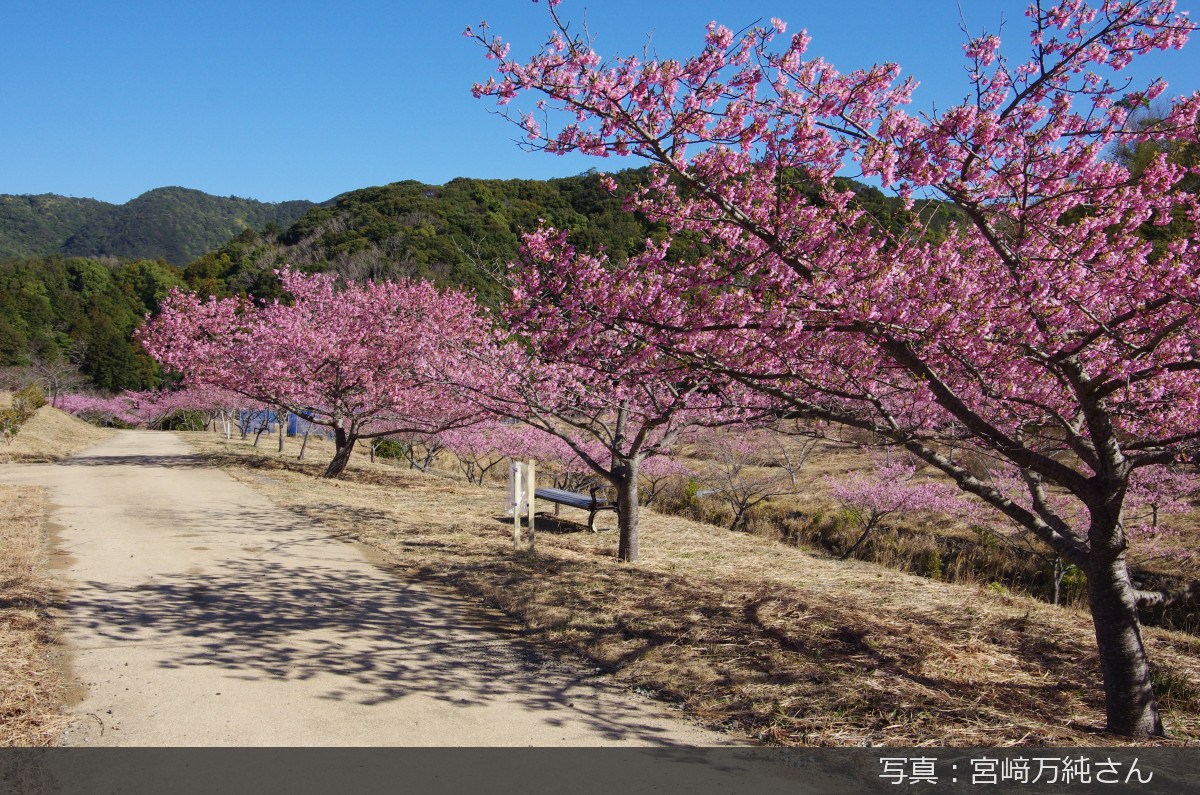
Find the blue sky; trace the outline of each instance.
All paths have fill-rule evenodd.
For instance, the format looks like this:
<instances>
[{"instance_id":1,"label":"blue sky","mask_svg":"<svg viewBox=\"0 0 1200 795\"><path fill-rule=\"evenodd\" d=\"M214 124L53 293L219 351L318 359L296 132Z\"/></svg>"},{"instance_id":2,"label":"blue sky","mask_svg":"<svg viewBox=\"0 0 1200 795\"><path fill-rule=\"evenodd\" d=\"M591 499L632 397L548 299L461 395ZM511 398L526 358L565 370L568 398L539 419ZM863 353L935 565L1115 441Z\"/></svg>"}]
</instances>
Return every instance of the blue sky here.
<instances>
[{"instance_id":1,"label":"blue sky","mask_svg":"<svg viewBox=\"0 0 1200 795\"><path fill-rule=\"evenodd\" d=\"M161 185L175 185L268 201L327 199L345 191L409 178L438 185L460 175L481 178L543 178L635 166L637 162L523 153L513 142L517 132L470 95L471 82L487 78L490 63L461 31L485 18L518 54L532 54L550 26L543 5L524 0L421 2L368 0L263 2L163 0L8 0L0 17L0 72L4 77L3 111L0 115L0 193L56 193L120 203ZM810 0L567 0L558 8L566 19L587 19L602 54L641 52L648 32L660 56L684 57L699 48L705 23L714 19L734 29L776 16L813 36L810 54L821 55L843 71L891 60L922 82L914 106L949 105L965 94L959 11L973 33L985 28L1024 40L1024 3L1004 0L846 0L840 3ZM1200 90L1200 40L1187 49L1145 59L1140 74L1167 77L1176 93Z\"/></svg>"}]
</instances>

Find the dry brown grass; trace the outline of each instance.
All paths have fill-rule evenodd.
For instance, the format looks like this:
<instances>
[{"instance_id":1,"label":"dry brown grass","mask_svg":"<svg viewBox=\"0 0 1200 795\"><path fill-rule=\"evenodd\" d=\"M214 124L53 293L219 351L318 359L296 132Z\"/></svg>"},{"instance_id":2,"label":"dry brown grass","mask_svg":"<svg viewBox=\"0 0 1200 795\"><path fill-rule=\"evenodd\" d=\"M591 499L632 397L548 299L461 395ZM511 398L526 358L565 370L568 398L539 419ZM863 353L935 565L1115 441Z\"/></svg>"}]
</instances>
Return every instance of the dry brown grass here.
<instances>
[{"instance_id":1,"label":"dry brown grass","mask_svg":"<svg viewBox=\"0 0 1200 795\"><path fill-rule=\"evenodd\" d=\"M587 534L572 522L541 519L535 556L512 551L510 522L502 521L502 490L469 486L450 477L355 461L343 482L319 480L323 456L297 463L292 443L286 457L207 434L183 434L205 455L276 503L323 523L335 534L365 542L387 553L403 571L447 582L521 619L532 635L594 661L631 687L657 694L707 722L768 742L795 745L1108 745L1122 742L1101 732L1104 720L1097 656L1089 616L994 590L938 582L855 561L840 562L786 545L647 510L642 519L642 560L635 566L615 562L615 533ZM1200 740L1200 642L1191 636L1150 629L1145 632L1158 675L1170 745Z\"/></svg>"},{"instance_id":2,"label":"dry brown grass","mask_svg":"<svg viewBox=\"0 0 1200 795\"><path fill-rule=\"evenodd\" d=\"M59 710L65 696L65 674L51 662L56 627L47 609L52 599L51 583L43 571L43 564L48 506L44 489L37 487L0 485L0 746L43 746L52 744L67 722ZM95 427L51 407L42 407L23 427L9 446L0 441L0 462L53 462L110 437L114 431ZM0 392L0 406L9 404L12 396Z\"/></svg>"},{"instance_id":3,"label":"dry brown grass","mask_svg":"<svg viewBox=\"0 0 1200 795\"><path fill-rule=\"evenodd\" d=\"M1013 535L1002 520L993 520L984 532L962 520L931 514L895 517L890 525L875 532L853 554L853 558L949 582L1005 589L1051 602L1054 592L1050 550L1034 541L1042 556L1032 554L1028 539ZM771 499L751 509L747 529L754 534L838 557L855 543L862 531L830 495L824 478L852 471L870 471L874 465L872 455L858 447L821 440L798 473L795 493ZM1200 577L1200 557L1155 556L1140 546L1131 551L1130 563L1136 577L1151 586L1172 586ZM687 497L683 478L664 490L656 505L660 511L726 527L733 518L728 506L716 496ZM1200 635L1200 604L1183 604L1145 614L1144 620L1151 624ZM1193 550L1200 548L1200 495L1194 496L1191 514L1171 517L1170 525L1180 533L1166 540L1165 546ZM1075 570L1061 583L1061 602L1083 608L1086 604L1085 578ZM702 450L684 448L682 459L697 471L703 469ZM918 463L917 480L950 481L929 467ZM958 453L975 471L986 471L986 464L977 455ZM750 468L750 476L772 470Z\"/></svg>"},{"instance_id":4,"label":"dry brown grass","mask_svg":"<svg viewBox=\"0 0 1200 795\"><path fill-rule=\"evenodd\" d=\"M56 461L111 437L116 432L110 429L96 427L73 416L48 406L42 406L35 416L22 426L10 444L0 443L0 462L47 462ZM11 400L11 395L0 392L0 409Z\"/></svg>"},{"instance_id":5,"label":"dry brown grass","mask_svg":"<svg viewBox=\"0 0 1200 795\"><path fill-rule=\"evenodd\" d=\"M51 661L56 627L47 610L52 598L50 581L43 572L45 525L48 507L44 489L37 487L0 485L0 747L52 745L66 722L59 709L64 699L66 686L63 674Z\"/></svg>"}]
</instances>

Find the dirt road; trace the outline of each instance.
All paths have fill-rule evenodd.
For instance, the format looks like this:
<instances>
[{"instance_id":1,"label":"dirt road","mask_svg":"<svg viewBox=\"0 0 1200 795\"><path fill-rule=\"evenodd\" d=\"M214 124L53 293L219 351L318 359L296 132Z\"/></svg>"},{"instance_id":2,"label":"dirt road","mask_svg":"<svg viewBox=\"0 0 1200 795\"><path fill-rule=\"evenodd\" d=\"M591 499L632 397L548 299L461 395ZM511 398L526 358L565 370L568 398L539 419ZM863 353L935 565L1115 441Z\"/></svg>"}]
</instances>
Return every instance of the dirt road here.
<instances>
[{"instance_id":1,"label":"dirt road","mask_svg":"<svg viewBox=\"0 0 1200 795\"><path fill-rule=\"evenodd\" d=\"M126 431L59 465L0 465L0 482L43 484L50 487L68 605L61 616L72 672L81 684L69 708L81 720L64 738L67 745L181 746L564 745L704 745L728 743L727 738L683 722L656 703L612 690L584 670L547 661L519 639L514 625L447 592L399 578L371 560L367 549L329 538L318 525L262 502L249 488L193 457L185 443L170 434Z\"/></svg>"}]
</instances>

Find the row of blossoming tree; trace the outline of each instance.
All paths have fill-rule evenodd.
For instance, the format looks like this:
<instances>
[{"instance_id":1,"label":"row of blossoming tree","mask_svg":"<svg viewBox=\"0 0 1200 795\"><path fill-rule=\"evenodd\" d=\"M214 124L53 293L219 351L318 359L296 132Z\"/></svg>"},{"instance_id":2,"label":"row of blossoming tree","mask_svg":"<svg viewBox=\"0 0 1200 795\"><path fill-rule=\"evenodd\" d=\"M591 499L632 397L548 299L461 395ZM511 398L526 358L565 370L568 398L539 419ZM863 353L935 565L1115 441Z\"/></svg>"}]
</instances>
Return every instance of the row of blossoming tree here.
<instances>
[{"instance_id":1,"label":"row of blossoming tree","mask_svg":"<svg viewBox=\"0 0 1200 795\"><path fill-rule=\"evenodd\" d=\"M210 387L137 391L126 390L112 397L83 393L60 393L56 407L63 411L97 424L120 424L161 429L167 422L184 416L195 417L198 425L194 430L205 429L221 416L227 418L247 407L247 401L239 395Z\"/></svg>"},{"instance_id":2,"label":"row of blossoming tree","mask_svg":"<svg viewBox=\"0 0 1200 795\"><path fill-rule=\"evenodd\" d=\"M783 38L783 22L736 35L713 23L698 54L683 61L600 56L584 32L572 33L550 0L551 35L539 53L524 62L486 28L470 31L496 63L497 75L474 89L504 106L527 94L529 106L508 112L533 149L637 156L652 163L655 177L626 204L669 230L626 263L571 249L559 233L546 228L529 237L527 259L512 273L528 324L567 356L609 339L654 353L645 371L683 382L735 383L811 418L863 430L899 446L1046 544L1084 572L1101 665L1109 730L1134 736L1163 733L1137 610L1198 596L1200 583L1169 591L1142 591L1130 580L1125 499L1140 476L1191 455L1200 436L1200 291L1196 197L1180 187L1188 171L1161 155L1136 174L1104 157L1112 145L1196 140L1199 96L1178 97L1155 125L1130 124L1130 113L1164 94L1163 81L1135 87L1118 74L1139 55L1183 45L1194 26L1167 0L1107 0L1094 9L1079 0L1029 6L1030 34L1020 46L1002 49L998 36L982 34L966 43L968 98L952 108L918 114L906 110L914 85L892 63L844 74L822 59L808 57L805 33ZM856 172L908 197L933 196L957 206L966 220L935 246L929 224L918 214L899 232L867 218L834 176ZM1021 488L1004 490L946 453L967 445ZM1146 241L1145 227L1181 221L1182 236L1156 247Z\"/></svg>"},{"instance_id":3,"label":"row of blossoming tree","mask_svg":"<svg viewBox=\"0 0 1200 795\"><path fill-rule=\"evenodd\" d=\"M194 295L175 291L166 298L159 314L144 325L138 335L148 351L191 385L216 387L332 429L336 451L324 475L335 478L343 472L358 440L408 433L435 433L479 422L479 409L455 383L481 385L489 379L463 357L467 346L491 339L489 322L470 295L456 291L441 291L426 282L347 284L336 290L333 275L306 275L285 268L278 276L291 301L260 303L241 298L203 300Z\"/></svg>"},{"instance_id":4,"label":"row of blossoming tree","mask_svg":"<svg viewBox=\"0 0 1200 795\"><path fill-rule=\"evenodd\" d=\"M629 561L638 559L639 479L643 461L667 455L683 429L748 421L774 404L729 379L668 367L657 350L616 332L563 348L551 322L530 320L522 302L505 310L502 332L468 294L417 282L336 285L332 275L305 275L286 268L278 274L290 300L258 303L251 299L208 299L176 291L164 301L159 315L145 323L139 337L148 351L193 387L218 388L334 429L336 453L324 475L337 478L344 470L357 440L418 434L437 435L441 443L455 445L468 477L477 479L497 461L499 448L509 457L523 451L550 462L563 462L569 450L574 460L556 465L558 477L578 479L580 469L612 485L619 505L619 558ZM519 421L552 438L553 442L488 445L469 427L501 418Z\"/></svg>"},{"instance_id":5,"label":"row of blossoming tree","mask_svg":"<svg viewBox=\"0 0 1200 795\"><path fill-rule=\"evenodd\" d=\"M1143 52L1181 46L1193 27L1165 0L1106 2L1097 10L1074 1L1031 8L1030 56L1011 61L987 34L967 43L972 99L938 114L912 115L904 110L912 89L891 64L844 75L820 59L806 59L803 33L776 47L784 23L738 36L713 24L701 53L685 61L602 60L584 37L571 35L550 2L554 32L543 51L524 64L485 29L477 37L498 62L499 77L475 89L504 103L532 91L541 110L570 113L560 130L545 129L530 112L513 114L533 145L552 151L639 155L655 165L655 179L627 202L668 231L625 263L570 248L564 235L547 227L529 235L502 337L466 296L416 283L334 287L330 278L280 275L294 302L206 301L175 294L142 336L148 349L192 383L217 385L332 427L338 448L327 475L340 474L357 439L464 427L486 416L514 417L559 438L593 473L614 485L620 505L620 558L637 560L637 472L644 461L665 452L688 427L742 423L786 409L808 419L858 429L902 448L1086 573L1111 730L1138 735L1162 733L1137 608L1197 597L1200 583L1170 591L1140 591L1129 577L1127 495L1191 451L1200 435L1200 372L1195 199L1178 187L1187 171L1161 156L1136 175L1102 157L1110 144L1194 139L1198 98L1183 97L1154 125L1128 125L1129 111L1161 95L1162 82L1137 90L1096 74L1121 69ZM967 220L936 246L921 216L900 232L866 218L834 176L852 166L909 196L929 192L957 206ZM1184 236L1156 248L1145 241L1145 225L1183 220ZM967 447L990 462L996 477L984 477L948 452Z\"/></svg>"}]
</instances>

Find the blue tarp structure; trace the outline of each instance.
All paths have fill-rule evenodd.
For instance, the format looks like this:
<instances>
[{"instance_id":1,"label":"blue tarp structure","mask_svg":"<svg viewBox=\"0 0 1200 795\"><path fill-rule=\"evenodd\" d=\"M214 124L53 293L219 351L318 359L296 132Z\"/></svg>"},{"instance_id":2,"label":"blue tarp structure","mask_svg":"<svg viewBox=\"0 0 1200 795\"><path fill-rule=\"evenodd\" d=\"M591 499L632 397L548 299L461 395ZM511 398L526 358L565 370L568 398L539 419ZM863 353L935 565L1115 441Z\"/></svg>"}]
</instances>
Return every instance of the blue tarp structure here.
<instances>
[{"instance_id":1,"label":"blue tarp structure","mask_svg":"<svg viewBox=\"0 0 1200 795\"><path fill-rule=\"evenodd\" d=\"M278 419L277 412L270 410L262 410L254 411L241 409L239 418L240 426L248 428L252 432L257 432L264 421L268 424L268 429L272 429L277 425ZM333 431L323 426L314 424L291 412L286 412L286 433L290 436L302 435L309 431L332 439Z\"/></svg>"},{"instance_id":2,"label":"blue tarp structure","mask_svg":"<svg viewBox=\"0 0 1200 795\"><path fill-rule=\"evenodd\" d=\"M309 422L301 416L290 412L287 417L287 434L293 436L302 435L308 431L327 438L332 438L333 434L332 430L324 426Z\"/></svg>"},{"instance_id":3,"label":"blue tarp structure","mask_svg":"<svg viewBox=\"0 0 1200 795\"><path fill-rule=\"evenodd\" d=\"M275 412L268 410L253 411L242 409L240 411L239 424L243 427L256 431L265 421L269 426L275 424Z\"/></svg>"}]
</instances>

